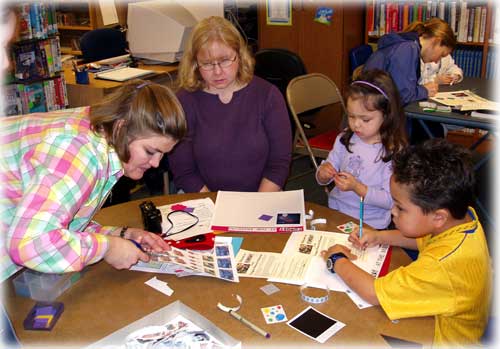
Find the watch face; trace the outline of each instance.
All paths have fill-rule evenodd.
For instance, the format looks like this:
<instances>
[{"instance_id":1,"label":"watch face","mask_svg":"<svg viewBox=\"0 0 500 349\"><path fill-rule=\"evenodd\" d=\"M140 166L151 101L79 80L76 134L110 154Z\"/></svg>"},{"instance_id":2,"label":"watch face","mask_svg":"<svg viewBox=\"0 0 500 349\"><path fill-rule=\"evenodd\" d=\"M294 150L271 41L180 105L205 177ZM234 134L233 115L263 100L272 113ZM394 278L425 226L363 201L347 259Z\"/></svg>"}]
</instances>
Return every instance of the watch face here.
<instances>
[{"instance_id":1,"label":"watch face","mask_svg":"<svg viewBox=\"0 0 500 349\"><path fill-rule=\"evenodd\" d=\"M329 257L326 262L327 268L329 271L333 271L333 264L331 259Z\"/></svg>"}]
</instances>

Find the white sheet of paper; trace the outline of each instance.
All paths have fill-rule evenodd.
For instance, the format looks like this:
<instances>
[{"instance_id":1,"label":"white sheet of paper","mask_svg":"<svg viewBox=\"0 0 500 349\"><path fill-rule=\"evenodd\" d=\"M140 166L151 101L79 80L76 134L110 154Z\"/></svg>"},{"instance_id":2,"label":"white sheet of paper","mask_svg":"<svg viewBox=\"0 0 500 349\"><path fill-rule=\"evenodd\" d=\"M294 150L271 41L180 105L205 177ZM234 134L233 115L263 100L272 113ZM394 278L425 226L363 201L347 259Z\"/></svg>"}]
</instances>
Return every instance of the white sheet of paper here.
<instances>
[{"instance_id":1,"label":"white sheet of paper","mask_svg":"<svg viewBox=\"0 0 500 349\"><path fill-rule=\"evenodd\" d=\"M270 192L235 192L219 191L217 195L214 214L211 224L212 229L222 231L245 232L284 232L301 231L305 229L305 211L303 190L296 190L294 191ZM263 215L267 216L264 220Z\"/></svg>"},{"instance_id":2,"label":"white sheet of paper","mask_svg":"<svg viewBox=\"0 0 500 349\"><path fill-rule=\"evenodd\" d=\"M102 16L104 26L108 25L113 24L119 23L119 21L114 1L104 0L99 0L99 5Z\"/></svg>"}]
</instances>

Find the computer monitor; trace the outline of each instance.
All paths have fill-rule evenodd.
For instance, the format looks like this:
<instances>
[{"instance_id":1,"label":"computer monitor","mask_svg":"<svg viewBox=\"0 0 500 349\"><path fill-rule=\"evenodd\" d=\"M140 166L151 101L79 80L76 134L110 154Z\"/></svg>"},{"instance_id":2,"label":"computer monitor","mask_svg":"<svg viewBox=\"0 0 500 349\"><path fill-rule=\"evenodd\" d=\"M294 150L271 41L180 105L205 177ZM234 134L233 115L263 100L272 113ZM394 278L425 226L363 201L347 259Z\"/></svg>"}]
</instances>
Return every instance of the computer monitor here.
<instances>
[{"instance_id":1,"label":"computer monitor","mask_svg":"<svg viewBox=\"0 0 500 349\"><path fill-rule=\"evenodd\" d=\"M193 28L200 19L213 15L223 16L223 11L222 0L211 3L209 8L206 3L201 2L166 0L152 0L148 1L137 2L128 4L127 25L128 23L127 36L130 51L133 57L160 62L175 62L180 60L186 43Z\"/></svg>"}]
</instances>

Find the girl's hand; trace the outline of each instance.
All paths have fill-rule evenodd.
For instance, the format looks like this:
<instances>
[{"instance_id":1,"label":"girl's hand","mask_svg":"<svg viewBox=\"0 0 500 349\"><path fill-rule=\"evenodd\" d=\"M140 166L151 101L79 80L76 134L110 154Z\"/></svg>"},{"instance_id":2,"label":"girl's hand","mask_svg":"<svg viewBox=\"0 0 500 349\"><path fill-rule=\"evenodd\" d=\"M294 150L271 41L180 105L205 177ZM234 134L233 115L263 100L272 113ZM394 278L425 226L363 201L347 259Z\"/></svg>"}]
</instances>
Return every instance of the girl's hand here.
<instances>
[{"instance_id":1,"label":"girl's hand","mask_svg":"<svg viewBox=\"0 0 500 349\"><path fill-rule=\"evenodd\" d=\"M146 231L142 229L134 228L128 228L125 235L126 238L134 240L140 244L144 250L152 251L157 252L162 252L170 250L170 245L165 242L163 238L156 234Z\"/></svg>"},{"instance_id":2,"label":"girl's hand","mask_svg":"<svg viewBox=\"0 0 500 349\"><path fill-rule=\"evenodd\" d=\"M424 85L428 92L428 96L431 97L435 96L438 91L438 84L435 82L430 82Z\"/></svg>"},{"instance_id":3,"label":"girl's hand","mask_svg":"<svg viewBox=\"0 0 500 349\"><path fill-rule=\"evenodd\" d=\"M318 169L318 175L317 173L318 180L322 183L326 183L336 176L337 172L336 170L331 163L327 162L324 162Z\"/></svg>"},{"instance_id":4,"label":"girl's hand","mask_svg":"<svg viewBox=\"0 0 500 349\"><path fill-rule=\"evenodd\" d=\"M360 183L351 173L347 172L338 172L334 178L334 182L335 182L337 188L338 188L342 191L354 191L355 189Z\"/></svg>"},{"instance_id":5,"label":"girl's hand","mask_svg":"<svg viewBox=\"0 0 500 349\"><path fill-rule=\"evenodd\" d=\"M345 254L350 260L354 260L358 257L356 255L352 254L350 249L343 245L337 244L330 247L326 250L321 251L321 255L324 260L326 261L330 255L341 252Z\"/></svg>"},{"instance_id":6,"label":"girl's hand","mask_svg":"<svg viewBox=\"0 0 500 349\"><path fill-rule=\"evenodd\" d=\"M379 245L378 236L379 236L377 231L363 226L362 236L360 240L359 235L359 227L356 227L350 235L348 241L352 243L356 248L365 250L368 247Z\"/></svg>"},{"instance_id":7,"label":"girl's hand","mask_svg":"<svg viewBox=\"0 0 500 349\"><path fill-rule=\"evenodd\" d=\"M104 260L113 267L117 269L128 269L135 264L140 260L144 262L149 262L149 256L141 250L135 245L132 242L122 238L113 236L108 236L109 246L108 244L108 249L104 256Z\"/></svg>"}]
</instances>

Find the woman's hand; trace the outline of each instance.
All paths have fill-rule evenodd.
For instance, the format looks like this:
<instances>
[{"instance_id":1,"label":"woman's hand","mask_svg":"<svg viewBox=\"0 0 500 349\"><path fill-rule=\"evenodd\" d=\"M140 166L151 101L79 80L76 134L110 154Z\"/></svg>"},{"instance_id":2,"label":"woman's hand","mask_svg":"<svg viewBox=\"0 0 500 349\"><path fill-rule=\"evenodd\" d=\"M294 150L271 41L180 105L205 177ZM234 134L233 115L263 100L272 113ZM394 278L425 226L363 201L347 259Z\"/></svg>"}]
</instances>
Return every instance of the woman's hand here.
<instances>
[{"instance_id":1,"label":"woman's hand","mask_svg":"<svg viewBox=\"0 0 500 349\"><path fill-rule=\"evenodd\" d=\"M363 237L359 238L359 227L356 227L350 235L348 241L352 243L356 248L365 250L367 247L371 247L380 244L378 240L379 232L367 227L363 227L362 236Z\"/></svg>"},{"instance_id":2,"label":"woman's hand","mask_svg":"<svg viewBox=\"0 0 500 349\"><path fill-rule=\"evenodd\" d=\"M128 228L125 234L125 238L133 240L140 244L144 250L158 252L162 252L170 250L170 245L165 242L165 240L158 235L138 228Z\"/></svg>"},{"instance_id":3,"label":"woman's hand","mask_svg":"<svg viewBox=\"0 0 500 349\"><path fill-rule=\"evenodd\" d=\"M323 164L319 166L317 175L318 179L321 183L326 183L336 176L337 172L336 170L331 163L327 162L324 162Z\"/></svg>"},{"instance_id":4,"label":"woman's hand","mask_svg":"<svg viewBox=\"0 0 500 349\"><path fill-rule=\"evenodd\" d=\"M135 264L140 260L144 262L148 262L150 258L146 253L141 250L134 244L132 242L122 238L113 236L108 236L109 246L108 244L108 249L104 256L104 260L113 267L117 269L128 269Z\"/></svg>"}]
</instances>

